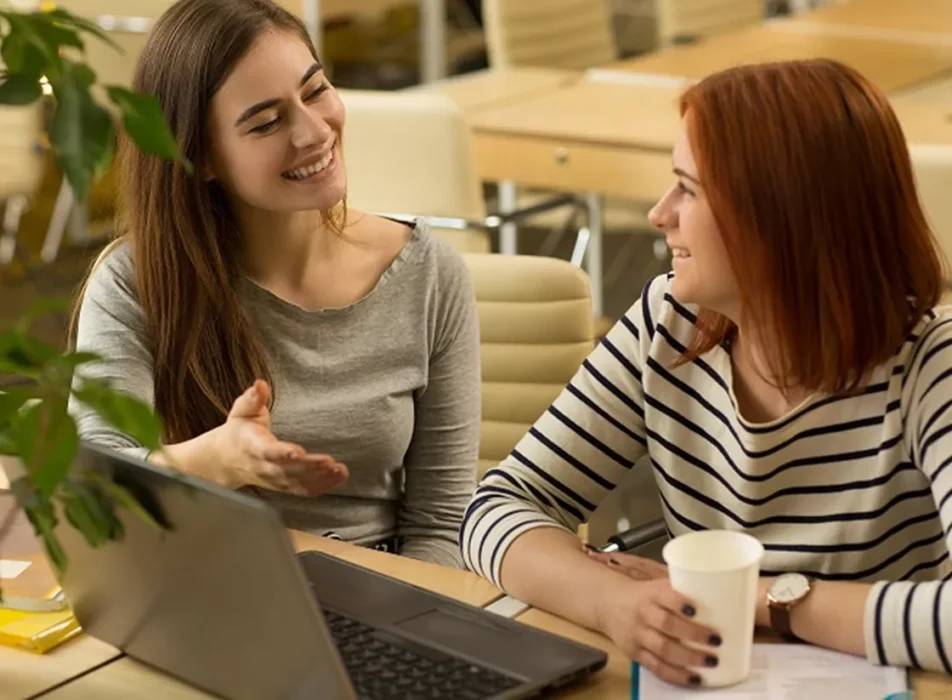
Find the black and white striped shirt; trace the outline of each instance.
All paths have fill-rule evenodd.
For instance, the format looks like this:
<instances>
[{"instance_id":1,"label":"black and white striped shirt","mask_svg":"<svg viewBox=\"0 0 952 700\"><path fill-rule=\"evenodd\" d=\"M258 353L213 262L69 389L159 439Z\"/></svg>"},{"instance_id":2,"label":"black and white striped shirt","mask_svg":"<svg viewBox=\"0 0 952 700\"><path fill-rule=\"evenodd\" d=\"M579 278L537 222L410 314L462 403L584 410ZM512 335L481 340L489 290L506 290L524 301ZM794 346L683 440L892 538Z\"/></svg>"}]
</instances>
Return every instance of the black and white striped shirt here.
<instances>
[{"instance_id":1,"label":"black and white striped shirt","mask_svg":"<svg viewBox=\"0 0 952 700\"><path fill-rule=\"evenodd\" d=\"M866 610L867 653L873 663L919 666L952 674L952 461L952 308L935 310L922 319L893 358L875 372L862 392L849 396L815 395L782 419L753 425L738 414L729 353L719 346L692 362L674 367L693 334L694 312L668 294L669 278L658 277L647 286L641 298L583 364L571 382L502 464L487 473L468 508L460 536L464 558L471 569L499 584L501 563L508 545L529 529L556 525L574 531L612 491L641 457L647 456L654 473L668 529L674 535L702 529L727 528L747 531L765 544L764 575L795 571L826 580L875 581Z\"/></svg>"}]
</instances>

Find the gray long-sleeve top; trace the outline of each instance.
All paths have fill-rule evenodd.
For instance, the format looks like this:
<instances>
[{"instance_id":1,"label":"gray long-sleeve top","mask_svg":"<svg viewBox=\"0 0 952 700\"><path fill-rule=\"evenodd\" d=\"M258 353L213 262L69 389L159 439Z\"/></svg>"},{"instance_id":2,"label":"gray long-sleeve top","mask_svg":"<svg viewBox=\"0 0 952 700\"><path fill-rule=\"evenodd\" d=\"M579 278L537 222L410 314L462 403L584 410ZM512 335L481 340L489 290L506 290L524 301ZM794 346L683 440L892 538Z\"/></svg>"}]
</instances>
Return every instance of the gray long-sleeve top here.
<instances>
[{"instance_id":1,"label":"gray long-sleeve top","mask_svg":"<svg viewBox=\"0 0 952 700\"><path fill-rule=\"evenodd\" d=\"M258 489L257 493L277 508L289 527L322 534L332 531L349 541L365 545L397 534L402 540L401 554L446 565L461 565L456 534L474 487L480 423L479 335L474 295L467 269L459 255L418 223L408 243L367 296L344 308L307 312L245 279L240 290L247 312L262 341L273 376L276 401L272 414L272 429L279 438L301 444L307 451L330 454L349 467L350 480L320 497L302 497ZM153 405L153 361L137 294L129 245L120 246L98 265L91 277L80 312L76 349L97 353L108 361L84 367L84 375L108 378L115 387ZM128 436L111 428L83 405L70 405L83 439L144 456L144 451Z\"/></svg>"}]
</instances>

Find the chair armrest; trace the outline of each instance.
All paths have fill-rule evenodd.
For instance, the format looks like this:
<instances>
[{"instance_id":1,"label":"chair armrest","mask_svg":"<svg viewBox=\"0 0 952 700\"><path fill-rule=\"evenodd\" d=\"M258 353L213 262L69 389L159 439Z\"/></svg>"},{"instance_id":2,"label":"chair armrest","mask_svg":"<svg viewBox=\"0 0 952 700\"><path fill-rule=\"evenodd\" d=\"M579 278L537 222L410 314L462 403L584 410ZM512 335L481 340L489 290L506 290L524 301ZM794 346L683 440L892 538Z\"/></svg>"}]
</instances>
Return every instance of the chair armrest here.
<instances>
[{"instance_id":1,"label":"chair armrest","mask_svg":"<svg viewBox=\"0 0 952 700\"><path fill-rule=\"evenodd\" d=\"M609 538L607 543L600 551L609 552L625 552L669 536L664 520L659 519L614 535Z\"/></svg>"}]
</instances>

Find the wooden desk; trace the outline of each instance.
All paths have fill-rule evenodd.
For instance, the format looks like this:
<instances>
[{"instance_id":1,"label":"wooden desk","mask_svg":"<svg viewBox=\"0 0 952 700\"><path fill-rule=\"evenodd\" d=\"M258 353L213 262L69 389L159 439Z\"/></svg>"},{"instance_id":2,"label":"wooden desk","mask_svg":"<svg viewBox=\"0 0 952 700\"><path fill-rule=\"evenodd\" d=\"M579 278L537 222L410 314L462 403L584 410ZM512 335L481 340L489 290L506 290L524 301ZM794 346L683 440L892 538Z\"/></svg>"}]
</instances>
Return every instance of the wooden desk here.
<instances>
[{"instance_id":1,"label":"wooden desk","mask_svg":"<svg viewBox=\"0 0 952 700\"><path fill-rule=\"evenodd\" d=\"M0 700L18 700L45 691L43 698L103 700L125 700L138 697L159 697L171 700L194 700L213 697L122 655L119 651L84 634L43 656L0 647ZM452 569L355 546L347 543L298 532L291 532L296 551L318 550L472 605L483 606L501 596L501 592L490 583L470 572ZM7 668L16 668L15 673L10 673Z\"/></svg>"},{"instance_id":2,"label":"wooden desk","mask_svg":"<svg viewBox=\"0 0 952 700\"><path fill-rule=\"evenodd\" d=\"M899 37L905 34L909 41L927 41L935 39L952 43L952 4L945 0L859 0L852 0L844 3L833 3L826 7L810 11L784 21L804 25L809 25L825 30L855 31L868 36Z\"/></svg>"},{"instance_id":3,"label":"wooden desk","mask_svg":"<svg viewBox=\"0 0 952 700\"><path fill-rule=\"evenodd\" d=\"M670 152L679 124L676 102L680 88L582 81L517 102L477 111L470 119L473 130L474 156L481 178L500 183L500 210L512 211L516 201L515 184L587 194L590 240L584 266L591 280L594 312L599 317L603 308L601 195L616 195L630 199L656 200L671 182ZM515 226L507 225L502 231L503 252L515 253Z\"/></svg>"},{"instance_id":4,"label":"wooden desk","mask_svg":"<svg viewBox=\"0 0 952 700\"><path fill-rule=\"evenodd\" d=\"M526 99L556 90L580 79L581 73L566 70L526 67L517 67L512 69L478 71L422 85L406 88L410 91L438 92L451 98L468 117L483 109L516 103Z\"/></svg>"},{"instance_id":5,"label":"wooden desk","mask_svg":"<svg viewBox=\"0 0 952 700\"><path fill-rule=\"evenodd\" d=\"M893 97L894 104L912 105L936 110L952 116L952 75L949 76L902 92Z\"/></svg>"},{"instance_id":6,"label":"wooden desk","mask_svg":"<svg viewBox=\"0 0 952 700\"><path fill-rule=\"evenodd\" d=\"M0 700L22 700L57 686L119 658L122 654L111 646L85 635L81 635L42 655L0 646Z\"/></svg>"},{"instance_id":7,"label":"wooden desk","mask_svg":"<svg viewBox=\"0 0 952 700\"><path fill-rule=\"evenodd\" d=\"M741 31L709 38L696 44L669 48L640 57L611 64L609 68L633 72L699 79L718 71L741 64L826 57L837 60L857 69L888 93L921 84L952 71L952 43L947 45L903 41L894 37L862 36L851 34L784 30L771 23Z\"/></svg>"},{"instance_id":8,"label":"wooden desk","mask_svg":"<svg viewBox=\"0 0 952 700\"><path fill-rule=\"evenodd\" d=\"M631 667L628 658L604 636L585 629L542 611L531 609L517 618L521 622L605 650L609 655L609 661L605 669L583 684L566 690L560 698L579 700L629 700L631 693L630 687ZM916 700L952 700L952 678L938 674L913 671L910 675L911 686L916 693Z\"/></svg>"}]
</instances>

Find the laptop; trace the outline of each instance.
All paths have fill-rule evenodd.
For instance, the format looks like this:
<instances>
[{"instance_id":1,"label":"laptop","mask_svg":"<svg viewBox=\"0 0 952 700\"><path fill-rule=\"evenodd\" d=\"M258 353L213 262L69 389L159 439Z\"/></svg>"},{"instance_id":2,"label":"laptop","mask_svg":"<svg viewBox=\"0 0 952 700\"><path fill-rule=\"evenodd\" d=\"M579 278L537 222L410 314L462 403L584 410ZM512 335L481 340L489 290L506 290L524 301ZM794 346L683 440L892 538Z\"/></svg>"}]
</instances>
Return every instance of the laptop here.
<instances>
[{"instance_id":1,"label":"laptop","mask_svg":"<svg viewBox=\"0 0 952 700\"><path fill-rule=\"evenodd\" d=\"M510 699L542 695L592 674L606 665L607 654L317 552L296 553L277 512L262 501L83 442L72 468L96 472L131 490L165 529L157 528L124 509L117 512L125 528L123 540L92 549L77 530L61 523L57 531L69 562L61 584L84 630L136 659L217 696L238 700Z\"/></svg>"}]
</instances>

